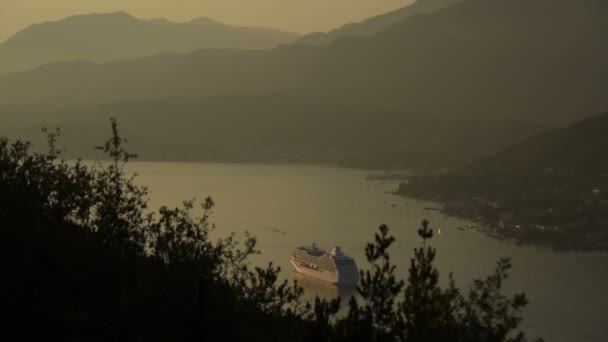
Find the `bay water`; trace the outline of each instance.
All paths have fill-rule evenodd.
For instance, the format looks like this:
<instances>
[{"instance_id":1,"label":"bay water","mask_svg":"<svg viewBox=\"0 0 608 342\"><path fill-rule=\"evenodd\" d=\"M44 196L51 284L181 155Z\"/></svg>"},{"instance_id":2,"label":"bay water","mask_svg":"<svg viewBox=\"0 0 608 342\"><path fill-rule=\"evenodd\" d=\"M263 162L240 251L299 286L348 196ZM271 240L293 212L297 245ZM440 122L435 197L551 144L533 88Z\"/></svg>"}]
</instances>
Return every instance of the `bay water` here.
<instances>
[{"instance_id":1,"label":"bay water","mask_svg":"<svg viewBox=\"0 0 608 342\"><path fill-rule=\"evenodd\" d=\"M366 243L372 240L380 224L387 224L396 240L389 252L400 276L405 280L414 249L422 244L417 232L423 219L427 219L435 232L430 244L437 249L437 263L443 285L447 283L448 273L453 272L458 286L464 290L470 286L473 280L490 274L499 258L510 257L514 265L506 284L506 293L526 292L530 302L524 313L523 329L530 338L542 337L547 341L608 341L608 253L591 252L557 252L545 247L533 246L520 246L508 240L497 240L475 230L457 228L475 224L464 220L445 216L435 209L441 205L398 196L391 194L399 184L395 181L368 180L371 171L318 166L155 162L132 162L128 168L129 172L138 172L137 184L148 185L151 209L157 209L162 205L179 206L183 200L197 199L201 202L210 195L216 203L211 220L216 226L213 236L220 237L235 232L242 241L246 231L257 237L261 254L251 258L251 266L265 266L269 261L281 268L282 278L297 279L305 291L305 299L310 300L317 295L327 298L343 297L343 307L355 292L354 288L342 288L294 274L289 259L294 248L314 243L326 250L339 245L345 253L355 259L360 269L367 268L364 250Z\"/></svg>"}]
</instances>

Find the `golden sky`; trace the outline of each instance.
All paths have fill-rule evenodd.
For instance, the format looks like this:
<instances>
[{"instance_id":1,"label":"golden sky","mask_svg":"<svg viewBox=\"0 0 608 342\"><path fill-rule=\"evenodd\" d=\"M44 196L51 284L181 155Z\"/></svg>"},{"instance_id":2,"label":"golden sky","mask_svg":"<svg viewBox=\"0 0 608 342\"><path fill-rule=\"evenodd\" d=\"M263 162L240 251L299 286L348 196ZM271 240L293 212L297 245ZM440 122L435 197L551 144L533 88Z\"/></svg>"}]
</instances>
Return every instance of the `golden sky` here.
<instances>
[{"instance_id":1,"label":"golden sky","mask_svg":"<svg viewBox=\"0 0 608 342\"><path fill-rule=\"evenodd\" d=\"M371 16L387 12L410 4L415 0L0 0L0 41L4 40L16 32L34 23L59 19L71 15L96 12L126 11L137 17L143 18L164 17L174 21L184 21L197 17L206 16L228 24L243 26L244 25L267 26L300 33L328 30L350 22L360 21Z\"/></svg>"}]
</instances>

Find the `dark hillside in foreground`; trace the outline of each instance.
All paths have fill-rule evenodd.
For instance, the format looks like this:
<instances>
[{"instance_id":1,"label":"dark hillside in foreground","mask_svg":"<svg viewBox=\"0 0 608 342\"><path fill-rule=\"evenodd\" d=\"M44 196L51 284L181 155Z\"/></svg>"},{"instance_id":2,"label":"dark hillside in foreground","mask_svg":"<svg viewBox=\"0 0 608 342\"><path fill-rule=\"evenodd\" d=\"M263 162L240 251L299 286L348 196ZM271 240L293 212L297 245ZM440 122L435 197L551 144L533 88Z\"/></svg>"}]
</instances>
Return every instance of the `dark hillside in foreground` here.
<instances>
[{"instance_id":1,"label":"dark hillside in foreground","mask_svg":"<svg viewBox=\"0 0 608 342\"><path fill-rule=\"evenodd\" d=\"M130 157L117 130L116 121L112 120L112 136L102 147L114 162L90 168L81 163L59 160L54 133L48 134L49 148L48 153L32 153L28 142L0 139L0 263L2 267L0 299L8 315L3 321L5 335L17 334L24 340L99 341L115 340L154 341L328 341L339 342L396 341L486 341L490 335L493 341L525 341L523 332L516 333L528 300L524 293L504 294L502 282L507 279L511 264L509 259L499 259L494 273L461 292L453 282L443 289L439 284L439 272L434 265L436 250L426 244L415 250L406 282L390 263L389 247L396 241L384 224L365 248L369 268L360 272L359 299L352 296L348 301L348 315L336 316L344 301L319 299L304 303L303 290L296 282L281 281L280 269L273 266L250 267L250 256L257 253L255 238L247 235L243 245L236 242L234 234L227 233L224 239L211 238L210 215L215 203L209 197L197 211L191 200L176 208L162 207L151 216L147 203L147 191L123 171ZM433 235L428 222L424 221L418 235L426 242ZM490 300L477 300L489 294ZM517 340L507 338L517 333Z\"/></svg>"},{"instance_id":2,"label":"dark hillside in foreground","mask_svg":"<svg viewBox=\"0 0 608 342\"><path fill-rule=\"evenodd\" d=\"M78 156L91 157L90 146L103 137L109 113L114 113L119 119L134 148L138 150L140 158L151 160L178 160L201 161L319 163L374 169L408 168L413 169L430 169L454 167L495 152L513 142L542 131L544 127L534 124L510 120L497 121L479 120L460 120L448 117L434 117L372 107L327 105L315 104L307 99L275 95L277 96L232 96L201 98L177 98L140 102L124 102L93 107L76 107L53 111L33 107L13 108L8 107L0 108L12 117L0 130L0 134L8 134L38 140L41 126L62 127L68 150Z\"/></svg>"},{"instance_id":3,"label":"dark hillside in foreground","mask_svg":"<svg viewBox=\"0 0 608 342\"><path fill-rule=\"evenodd\" d=\"M149 20L138 19L124 12L80 15L66 18L59 21L36 24L24 29L0 44L0 73L29 69L45 64L56 62L69 62L80 59L102 62L153 55L165 52L185 53L204 48L223 48L268 49L291 42L298 35L269 28L245 27L237 27L226 25L208 18L199 18L183 23L175 23L161 18Z\"/></svg>"},{"instance_id":4,"label":"dark hillside in foreground","mask_svg":"<svg viewBox=\"0 0 608 342\"><path fill-rule=\"evenodd\" d=\"M170 96L204 96L282 92L311 98L320 103L379 106L427 115L493 119L514 118L551 124L577 121L585 113L603 112L607 108L608 77L608 3L603 0L558 1L550 0L467 0L435 13L410 17L369 38L342 38L328 45L316 48L294 45L266 51L202 50L186 55L168 54L107 64L77 63L49 65L30 72L0 75L0 104L40 103L56 107L77 103L96 104L124 100L152 99Z\"/></svg>"},{"instance_id":5,"label":"dark hillside in foreground","mask_svg":"<svg viewBox=\"0 0 608 342\"><path fill-rule=\"evenodd\" d=\"M370 18L358 23L351 23L325 33L321 32L312 33L301 37L294 41L294 44L299 44L315 46L319 46L327 44L339 38L346 37L366 37L387 29L391 26L411 16L419 14L427 14L435 12L441 9L446 8L464 0L417 0L413 3L400 9L381 15Z\"/></svg>"},{"instance_id":6,"label":"dark hillside in foreground","mask_svg":"<svg viewBox=\"0 0 608 342\"><path fill-rule=\"evenodd\" d=\"M402 184L398 192L404 195L436 200L449 203L445 210L454 214L480 218L493 226L500 227L502 232L531 239L556 239L555 244L562 247L608 248L608 161L604 156L608 143L608 113L603 113L562 129L553 130L524 140L505 149L498 153L446 174L429 174L416 177L408 184Z\"/></svg>"}]
</instances>

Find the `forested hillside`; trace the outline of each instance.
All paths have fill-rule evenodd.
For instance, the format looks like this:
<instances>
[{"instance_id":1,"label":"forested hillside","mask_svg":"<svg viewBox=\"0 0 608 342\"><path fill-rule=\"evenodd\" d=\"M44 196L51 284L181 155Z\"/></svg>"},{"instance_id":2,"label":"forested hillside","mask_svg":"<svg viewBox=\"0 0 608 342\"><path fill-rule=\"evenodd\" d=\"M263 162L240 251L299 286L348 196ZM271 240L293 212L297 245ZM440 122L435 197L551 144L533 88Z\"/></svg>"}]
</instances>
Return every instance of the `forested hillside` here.
<instances>
[{"instance_id":1,"label":"forested hillside","mask_svg":"<svg viewBox=\"0 0 608 342\"><path fill-rule=\"evenodd\" d=\"M447 173L423 174L402 185L399 190L401 194L452 203L447 210L452 213L472 217L481 217L492 225L502 228L502 232L522 236L526 239L545 240L561 247L572 248L608 248L608 161L603 157L603 151L608 144L608 138L605 133L608 128L608 113L594 116L565 128L554 130L534 136L512 145L497 153ZM508 228L520 227L513 231Z\"/></svg>"},{"instance_id":2,"label":"forested hillside","mask_svg":"<svg viewBox=\"0 0 608 342\"><path fill-rule=\"evenodd\" d=\"M276 96L230 96L203 98L167 98L159 100L124 102L89 107L79 106L48 110L28 106L20 107L0 107L6 118L0 133L40 140L40 127L63 127L65 145L73 157L98 158L90 148L105 135L108 113L113 113L121 120L124 132L129 135L132 146L138 150L140 158L148 160L174 160L240 162L306 163L328 164L373 169L422 169L453 168L494 152L518 140L540 132L546 128L536 124L512 120L462 120L450 117L429 116L378 107L318 104L305 98Z\"/></svg>"},{"instance_id":3,"label":"forested hillside","mask_svg":"<svg viewBox=\"0 0 608 342\"><path fill-rule=\"evenodd\" d=\"M211 238L213 200L208 197L197 211L192 201L179 208L162 207L155 213L148 212L145 188L136 184L131 176L124 173L123 167L133 156L126 149L113 121L113 135L100 148L113 160L105 167L93 168L60 160L56 145L58 133L48 134L49 150L45 153L32 153L28 142L0 139L0 229L0 262L3 266L0 296L4 309L11 313L5 320L5 333L18 335L25 339L98 340L311 341L409 341L454 339L461 341L486 341L489 335L496 341L524 341L522 333L511 339L521 321L521 311L529 301L523 293L507 297L502 294L502 284L511 266L509 260L499 260L494 274L478 281L466 292L461 293L453 283L444 289L438 285L439 273L433 265L436 251L425 245L415 251L408 283L404 282L391 265L388 250L395 241L384 224L366 248L369 269L361 272L360 299L349 298L347 316L336 317L342 300L302 302L302 290L297 284L279 280L279 270L270 264L266 267L249 267L248 257L256 252L256 239L250 236L240 245L232 234L218 241ZM425 243L433 234L427 222L423 222L420 235Z\"/></svg>"}]
</instances>

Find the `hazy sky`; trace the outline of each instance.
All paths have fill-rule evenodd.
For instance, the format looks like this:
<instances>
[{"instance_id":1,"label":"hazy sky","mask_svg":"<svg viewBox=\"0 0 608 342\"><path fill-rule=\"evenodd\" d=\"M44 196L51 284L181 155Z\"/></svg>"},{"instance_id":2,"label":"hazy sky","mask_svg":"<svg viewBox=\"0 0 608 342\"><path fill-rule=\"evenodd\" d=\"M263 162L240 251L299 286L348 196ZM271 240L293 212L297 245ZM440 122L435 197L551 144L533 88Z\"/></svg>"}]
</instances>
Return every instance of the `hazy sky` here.
<instances>
[{"instance_id":1,"label":"hazy sky","mask_svg":"<svg viewBox=\"0 0 608 342\"><path fill-rule=\"evenodd\" d=\"M57 20L69 15L96 12L126 11L140 18L163 17L176 21L183 21L196 17L207 16L226 23L236 25L247 25L268 26L301 33L331 29L349 22L359 21L368 17L390 11L411 4L414 0L0 0L0 41L33 23L51 20Z\"/></svg>"}]
</instances>

